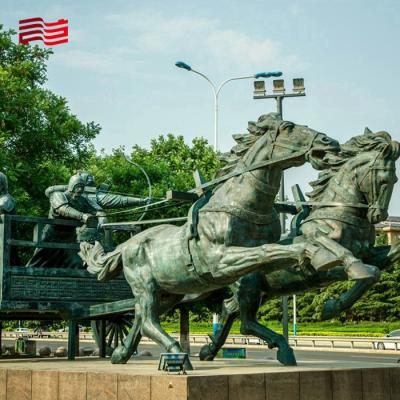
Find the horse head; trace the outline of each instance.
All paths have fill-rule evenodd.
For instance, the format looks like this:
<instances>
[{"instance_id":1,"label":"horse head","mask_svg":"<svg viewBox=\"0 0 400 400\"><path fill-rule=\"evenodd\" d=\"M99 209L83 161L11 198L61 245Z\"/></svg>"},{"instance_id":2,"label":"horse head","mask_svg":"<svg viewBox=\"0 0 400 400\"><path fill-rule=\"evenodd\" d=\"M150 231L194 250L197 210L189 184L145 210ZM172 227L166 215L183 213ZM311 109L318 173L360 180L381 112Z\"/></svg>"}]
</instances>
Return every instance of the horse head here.
<instances>
[{"instance_id":1,"label":"horse head","mask_svg":"<svg viewBox=\"0 0 400 400\"><path fill-rule=\"evenodd\" d=\"M354 185L362 194L366 203L368 204L367 218L371 224L375 224L388 218L388 209L394 185L398 180L396 175L395 162L400 157L400 143L391 140L391 136L385 131L373 133L367 129L364 135L354 137L343 145L341 153L354 156L349 163L350 168L354 173Z\"/></svg>"},{"instance_id":2,"label":"horse head","mask_svg":"<svg viewBox=\"0 0 400 400\"><path fill-rule=\"evenodd\" d=\"M299 166L309 161L313 167L319 170L328 167L327 154L338 152L340 148L339 143L325 134L312 129L304 125L299 125L289 121L284 121L278 113L272 113L260 116L257 122L249 122L248 130L253 139L251 142L247 137L247 143L253 144L243 159L245 166L266 160L282 160L279 166L285 169L294 166ZM242 139L246 135L241 135Z\"/></svg>"}]
</instances>

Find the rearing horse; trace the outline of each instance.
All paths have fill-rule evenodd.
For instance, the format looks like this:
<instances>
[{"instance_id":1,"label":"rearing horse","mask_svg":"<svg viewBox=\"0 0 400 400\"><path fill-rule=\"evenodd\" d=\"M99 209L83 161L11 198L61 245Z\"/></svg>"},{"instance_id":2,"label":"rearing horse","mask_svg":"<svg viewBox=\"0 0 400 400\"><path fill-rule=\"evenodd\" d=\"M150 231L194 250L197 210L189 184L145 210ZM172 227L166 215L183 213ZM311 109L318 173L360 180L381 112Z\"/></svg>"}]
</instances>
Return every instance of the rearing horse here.
<instances>
[{"instance_id":1,"label":"rearing horse","mask_svg":"<svg viewBox=\"0 0 400 400\"><path fill-rule=\"evenodd\" d=\"M395 170L395 162L400 154L400 144L392 140L387 132L372 133L368 129L364 135L354 137L341 147L341 151L332 168L322 172L318 180L310 184L315 188L309 196L313 206L309 215L300 225L300 236L282 241L288 243L313 243L329 250L325 265L317 271L311 266L287 269L283 267L276 271L259 270L243 277L231 286L234 296L224 302L220 328L215 336L211 336L212 343L201 348L200 357L204 360L212 360L225 341L234 320L239 314L241 321L241 333L256 336L268 342L269 348L278 347L278 360L287 365L296 364L293 354L284 337L258 323L256 315L261 303L276 296L301 293L308 289L313 289L326 286L336 280L343 280L354 275L362 275L359 271L370 271L370 276L362 276L350 291L343 294L339 300L329 300L325 305L322 318L332 317L339 312L350 307L379 277L379 268L383 268L400 258L400 245L392 249L388 246L374 248L375 238L374 224L387 218L387 212L394 185L397 181Z\"/></svg>"},{"instance_id":2,"label":"rearing horse","mask_svg":"<svg viewBox=\"0 0 400 400\"><path fill-rule=\"evenodd\" d=\"M122 267L125 276L136 300L134 324L124 343L114 351L111 361L115 363L126 363L144 334L162 346L169 352L181 352L181 346L161 328L159 320L160 315L181 301L185 294L209 292L232 283L242 276L258 269L268 270L302 264L319 256L322 250L309 243L302 243L290 245L268 244L278 240L281 232L277 213L274 208L274 200L279 188L282 170L309 162L318 170L327 166L324 159L327 151L338 151L338 143L324 134L294 123L283 120L275 113L261 116L256 124L250 124L248 134L239 138L239 145L232 150L238 154L233 159L228 177L214 192L207 204L200 210L197 226L189 223L182 226L160 225L146 230L118 246L114 252L105 253L101 245L81 243L81 256L89 267L89 271L99 274L103 277L111 276Z\"/></svg>"}]
</instances>

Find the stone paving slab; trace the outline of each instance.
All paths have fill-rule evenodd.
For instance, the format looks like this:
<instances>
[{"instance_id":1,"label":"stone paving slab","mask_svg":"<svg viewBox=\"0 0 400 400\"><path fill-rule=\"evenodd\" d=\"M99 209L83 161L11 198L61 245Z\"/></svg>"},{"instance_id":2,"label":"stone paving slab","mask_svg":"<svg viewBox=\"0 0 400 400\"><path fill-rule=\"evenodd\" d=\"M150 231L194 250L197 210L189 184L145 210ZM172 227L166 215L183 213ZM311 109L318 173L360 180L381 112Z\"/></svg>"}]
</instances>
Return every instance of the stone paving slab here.
<instances>
[{"instance_id":1,"label":"stone paving slab","mask_svg":"<svg viewBox=\"0 0 400 400\"><path fill-rule=\"evenodd\" d=\"M277 361L273 359L217 359L209 362L199 361L195 358L191 359L195 371L188 371L188 375L214 375L231 374L292 372L322 370L373 368L377 368L377 364L371 362L367 363L364 361L352 361L334 362L326 360L315 361L300 361L297 366L291 367L283 366ZM165 372L157 371L158 363L158 358L141 356L143 357L135 357L126 364L120 365L111 364L110 359L102 359L95 357L80 357L73 361L58 358L44 359L37 358L33 359L9 360L0 360L0 369L4 368L9 369L27 369L36 370L97 372L118 373L140 375L163 375ZM394 364L393 362L379 363L379 368L400 367L400 364Z\"/></svg>"}]
</instances>

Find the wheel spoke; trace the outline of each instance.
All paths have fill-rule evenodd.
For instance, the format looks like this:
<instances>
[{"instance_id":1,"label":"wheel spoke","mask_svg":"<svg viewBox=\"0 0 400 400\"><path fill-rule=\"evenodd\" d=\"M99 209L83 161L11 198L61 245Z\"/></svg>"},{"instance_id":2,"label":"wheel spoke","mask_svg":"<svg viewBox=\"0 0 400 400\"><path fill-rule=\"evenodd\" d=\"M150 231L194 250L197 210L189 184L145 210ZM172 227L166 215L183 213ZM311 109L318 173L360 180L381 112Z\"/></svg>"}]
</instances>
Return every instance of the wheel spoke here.
<instances>
[{"instance_id":1,"label":"wheel spoke","mask_svg":"<svg viewBox=\"0 0 400 400\"><path fill-rule=\"evenodd\" d=\"M114 339L115 331L115 327L113 327L114 329L111 329L110 333L107 340L107 345L110 347L112 347L113 337Z\"/></svg>"},{"instance_id":2,"label":"wheel spoke","mask_svg":"<svg viewBox=\"0 0 400 400\"><path fill-rule=\"evenodd\" d=\"M115 324L114 337L114 349L118 347L118 332L119 328L117 324Z\"/></svg>"},{"instance_id":3,"label":"wheel spoke","mask_svg":"<svg viewBox=\"0 0 400 400\"><path fill-rule=\"evenodd\" d=\"M113 324L108 322L107 320L106 324L106 328L105 335L107 337L112 329L113 328Z\"/></svg>"},{"instance_id":4,"label":"wheel spoke","mask_svg":"<svg viewBox=\"0 0 400 400\"><path fill-rule=\"evenodd\" d=\"M121 344L123 344L125 336L123 332L123 331L122 327L123 328L121 325L119 332L120 340Z\"/></svg>"},{"instance_id":5,"label":"wheel spoke","mask_svg":"<svg viewBox=\"0 0 400 400\"><path fill-rule=\"evenodd\" d=\"M124 340L129 333L134 324L134 316L133 312L128 314L110 316L108 320L105 321L106 326L105 329L105 338L107 346L112 349L118 347L119 344L123 344ZM92 328L94 332L94 338L96 342L100 347L100 343L97 343L101 340L100 336L101 326L101 320L92 320Z\"/></svg>"},{"instance_id":6,"label":"wheel spoke","mask_svg":"<svg viewBox=\"0 0 400 400\"><path fill-rule=\"evenodd\" d=\"M121 328L123 335L126 336L129 332L129 330L127 326L126 325L122 325Z\"/></svg>"},{"instance_id":7,"label":"wheel spoke","mask_svg":"<svg viewBox=\"0 0 400 400\"><path fill-rule=\"evenodd\" d=\"M122 318L121 321L124 325L132 326L133 324L132 320L127 318Z\"/></svg>"}]
</instances>

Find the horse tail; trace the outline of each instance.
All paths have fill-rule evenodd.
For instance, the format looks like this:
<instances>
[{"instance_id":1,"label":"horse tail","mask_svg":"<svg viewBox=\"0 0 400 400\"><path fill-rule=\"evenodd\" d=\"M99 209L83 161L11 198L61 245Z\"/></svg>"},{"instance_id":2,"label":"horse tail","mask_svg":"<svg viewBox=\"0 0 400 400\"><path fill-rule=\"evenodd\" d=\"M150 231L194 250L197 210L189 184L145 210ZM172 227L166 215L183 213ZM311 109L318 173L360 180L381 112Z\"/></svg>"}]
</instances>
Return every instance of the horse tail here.
<instances>
[{"instance_id":1,"label":"horse tail","mask_svg":"<svg viewBox=\"0 0 400 400\"><path fill-rule=\"evenodd\" d=\"M102 282L106 282L119 275L123 268L122 261L122 249L118 246L114 251L106 252L100 242L96 241L94 245L87 242L81 242L79 255L87 266L88 272L97 276L97 279Z\"/></svg>"}]
</instances>

